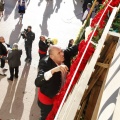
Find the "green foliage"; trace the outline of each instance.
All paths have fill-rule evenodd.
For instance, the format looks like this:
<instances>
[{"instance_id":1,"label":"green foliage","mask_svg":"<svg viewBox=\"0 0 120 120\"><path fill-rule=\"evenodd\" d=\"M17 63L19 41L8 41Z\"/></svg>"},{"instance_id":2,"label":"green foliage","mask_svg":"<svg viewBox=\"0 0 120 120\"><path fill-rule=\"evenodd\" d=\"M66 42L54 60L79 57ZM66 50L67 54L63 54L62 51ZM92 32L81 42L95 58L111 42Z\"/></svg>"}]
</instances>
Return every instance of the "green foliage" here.
<instances>
[{"instance_id":1,"label":"green foliage","mask_svg":"<svg viewBox=\"0 0 120 120\"><path fill-rule=\"evenodd\" d=\"M100 39L103 32L103 29L100 29L98 26L97 30L98 34L97 32L97 36L93 36L92 40L94 43L98 43L99 39Z\"/></svg>"},{"instance_id":2,"label":"green foliage","mask_svg":"<svg viewBox=\"0 0 120 120\"><path fill-rule=\"evenodd\" d=\"M85 28L89 26L90 22L90 18L86 21L85 22L85 23L80 30L80 31L77 38L76 37L75 44L81 43L79 42L84 39L85 39Z\"/></svg>"},{"instance_id":3,"label":"green foliage","mask_svg":"<svg viewBox=\"0 0 120 120\"><path fill-rule=\"evenodd\" d=\"M85 28L83 26L80 30L80 31L75 41L75 44L81 43L79 42L83 39L85 39Z\"/></svg>"},{"instance_id":4,"label":"green foliage","mask_svg":"<svg viewBox=\"0 0 120 120\"><path fill-rule=\"evenodd\" d=\"M120 9L117 13L115 18L110 29L110 31L112 31L120 33Z\"/></svg>"}]
</instances>

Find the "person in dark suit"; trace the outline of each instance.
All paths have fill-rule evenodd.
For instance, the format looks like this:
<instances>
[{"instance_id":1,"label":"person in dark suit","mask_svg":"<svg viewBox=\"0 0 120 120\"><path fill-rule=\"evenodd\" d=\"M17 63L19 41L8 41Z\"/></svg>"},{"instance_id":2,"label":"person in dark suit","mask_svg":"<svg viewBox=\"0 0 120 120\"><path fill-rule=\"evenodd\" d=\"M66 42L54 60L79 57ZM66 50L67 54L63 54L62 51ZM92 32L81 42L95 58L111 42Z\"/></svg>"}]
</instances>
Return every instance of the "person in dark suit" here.
<instances>
[{"instance_id":1,"label":"person in dark suit","mask_svg":"<svg viewBox=\"0 0 120 120\"><path fill-rule=\"evenodd\" d=\"M22 36L25 40L25 46L26 56L25 61L26 61L30 63L32 59L31 50L32 52L32 44L35 38L35 34L36 33L32 32L32 27L30 26L29 25L27 29L24 29L24 33L21 34Z\"/></svg>"},{"instance_id":2,"label":"person in dark suit","mask_svg":"<svg viewBox=\"0 0 120 120\"><path fill-rule=\"evenodd\" d=\"M13 81L14 75L14 69L15 71L15 78L18 78L19 68L19 67L21 64L21 60L20 59L22 54L22 50L19 50L18 48L18 44L16 43L14 43L11 51L9 51L7 59L8 61L10 73L10 78L7 79Z\"/></svg>"},{"instance_id":3,"label":"person in dark suit","mask_svg":"<svg viewBox=\"0 0 120 120\"><path fill-rule=\"evenodd\" d=\"M5 41L4 37L1 36L0 39L0 59L1 63L0 68L0 75L5 75L4 69L5 63L5 59L2 58L5 56L7 56L7 50L5 46L2 44L6 42Z\"/></svg>"},{"instance_id":4,"label":"person in dark suit","mask_svg":"<svg viewBox=\"0 0 120 120\"><path fill-rule=\"evenodd\" d=\"M53 100L54 98L61 88L61 87L65 81L66 74L68 73L70 66L70 64L71 56L75 56L77 54L78 50L78 45L75 45L63 51L61 48L54 45L51 45L48 49L48 53L49 55L45 57L40 61L39 70L37 77L35 80L35 84L37 88L38 86L38 106L40 107L41 111L41 116L40 120L45 120L47 116L51 110L53 106Z\"/></svg>"},{"instance_id":5,"label":"person in dark suit","mask_svg":"<svg viewBox=\"0 0 120 120\"><path fill-rule=\"evenodd\" d=\"M68 44L68 48L72 46L73 46L74 42L74 40L72 39L70 39Z\"/></svg>"}]
</instances>

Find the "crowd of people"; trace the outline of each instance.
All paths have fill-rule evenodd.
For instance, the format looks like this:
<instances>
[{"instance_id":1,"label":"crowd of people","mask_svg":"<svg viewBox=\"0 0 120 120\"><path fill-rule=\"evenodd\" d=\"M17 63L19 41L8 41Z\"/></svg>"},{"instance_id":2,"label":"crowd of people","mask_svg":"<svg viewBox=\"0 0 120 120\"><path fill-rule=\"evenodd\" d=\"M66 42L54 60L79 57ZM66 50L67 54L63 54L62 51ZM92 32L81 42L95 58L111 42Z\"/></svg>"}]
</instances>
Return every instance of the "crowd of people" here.
<instances>
[{"instance_id":1,"label":"crowd of people","mask_svg":"<svg viewBox=\"0 0 120 120\"><path fill-rule=\"evenodd\" d=\"M10 75L11 76L7 79L13 81L14 76L16 78L18 78L19 68L19 67L21 64L21 63L20 59L22 54L22 50L19 50L18 48L18 44L16 43L13 44L12 48L6 49L8 48L4 45L6 44L5 41L4 37L0 36L0 59L1 63L0 70L0 75L5 76L7 75L5 73L7 69L3 68L5 67L5 63L7 62L9 66ZM9 44L8 47L10 47ZM14 73L15 70L15 75Z\"/></svg>"},{"instance_id":2,"label":"crowd of people","mask_svg":"<svg viewBox=\"0 0 120 120\"><path fill-rule=\"evenodd\" d=\"M45 119L52 108L53 104L53 99L65 82L65 78L70 68L70 64L71 58L72 57L76 55L78 50L78 45L73 45L74 41L75 40L71 39L70 38L68 46L66 50L63 50L59 47L55 45L52 44L54 43L45 37L46 36L41 35L40 38L38 45L39 49L38 53L39 53L40 58L38 68L38 74L36 80L35 78L35 83L36 87L39 87L38 94L38 104L41 110L41 115L40 120L45 120ZM22 50L17 47L19 47L17 43L14 43L11 48L11 46L7 44L7 46L5 46L5 41L4 37L1 36L0 39L0 59L1 63L0 70L0 75L5 76L5 63L7 62L9 66L10 76L8 79L8 80L13 81L15 77L15 79L17 79L19 75L19 67L21 64L21 60ZM32 58L31 52L32 48L32 42L33 42L35 38L35 34L31 31L32 27L30 26L28 26L28 27L22 34L23 39L25 39L25 45L26 57L25 61L29 63L31 62ZM48 50L48 54L47 56L47 52Z\"/></svg>"}]
</instances>

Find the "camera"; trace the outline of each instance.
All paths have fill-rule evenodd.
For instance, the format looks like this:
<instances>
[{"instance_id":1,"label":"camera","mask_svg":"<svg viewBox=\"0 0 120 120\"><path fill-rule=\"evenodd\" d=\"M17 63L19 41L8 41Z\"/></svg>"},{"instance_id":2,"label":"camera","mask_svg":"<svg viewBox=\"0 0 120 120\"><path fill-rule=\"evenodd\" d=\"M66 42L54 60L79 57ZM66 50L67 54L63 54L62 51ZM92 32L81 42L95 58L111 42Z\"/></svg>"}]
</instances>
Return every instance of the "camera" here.
<instances>
[{"instance_id":1,"label":"camera","mask_svg":"<svg viewBox=\"0 0 120 120\"><path fill-rule=\"evenodd\" d=\"M26 37L26 35L28 31L29 30L25 29L24 30L21 34L22 38L25 39Z\"/></svg>"},{"instance_id":2,"label":"camera","mask_svg":"<svg viewBox=\"0 0 120 120\"><path fill-rule=\"evenodd\" d=\"M47 44L49 47L51 43L53 46L53 41L52 43L51 38L48 38L47 40Z\"/></svg>"}]
</instances>

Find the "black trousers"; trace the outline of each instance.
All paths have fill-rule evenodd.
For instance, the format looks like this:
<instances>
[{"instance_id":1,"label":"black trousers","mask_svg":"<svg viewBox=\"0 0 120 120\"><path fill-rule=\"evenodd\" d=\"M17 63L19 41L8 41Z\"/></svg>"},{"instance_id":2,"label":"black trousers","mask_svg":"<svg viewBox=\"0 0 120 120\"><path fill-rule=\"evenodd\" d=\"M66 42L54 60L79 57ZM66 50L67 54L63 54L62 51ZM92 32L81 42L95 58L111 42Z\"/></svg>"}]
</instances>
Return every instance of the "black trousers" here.
<instances>
[{"instance_id":1,"label":"black trousers","mask_svg":"<svg viewBox=\"0 0 120 120\"><path fill-rule=\"evenodd\" d=\"M42 58L46 56L46 54L41 54L39 53L40 58L39 61L38 66L39 68L40 61Z\"/></svg>"},{"instance_id":2,"label":"black trousers","mask_svg":"<svg viewBox=\"0 0 120 120\"><path fill-rule=\"evenodd\" d=\"M45 54L40 54L39 52L40 60L47 55Z\"/></svg>"},{"instance_id":3,"label":"black trousers","mask_svg":"<svg viewBox=\"0 0 120 120\"><path fill-rule=\"evenodd\" d=\"M38 106L40 107L41 111L41 115L40 120L46 120L46 118L49 113L52 109L53 105L48 105L42 104L39 100L38 102Z\"/></svg>"},{"instance_id":4,"label":"black trousers","mask_svg":"<svg viewBox=\"0 0 120 120\"><path fill-rule=\"evenodd\" d=\"M14 75L14 70L15 72L15 77L17 78L18 77L19 67L9 67L10 71L10 78L13 79Z\"/></svg>"},{"instance_id":5,"label":"black trousers","mask_svg":"<svg viewBox=\"0 0 120 120\"><path fill-rule=\"evenodd\" d=\"M31 53L32 49L32 45L25 45L26 56L28 60L29 58L31 61L32 57Z\"/></svg>"},{"instance_id":6,"label":"black trousers","mask_svg":"<svg viewBox=\"0 0 120 120\"><path fill-rule=\"evenodd\" d=\"M5 60L4 59L0 59L1 63L1 68L4 68L5 64Z\"/></svg>"}]
</instances>

